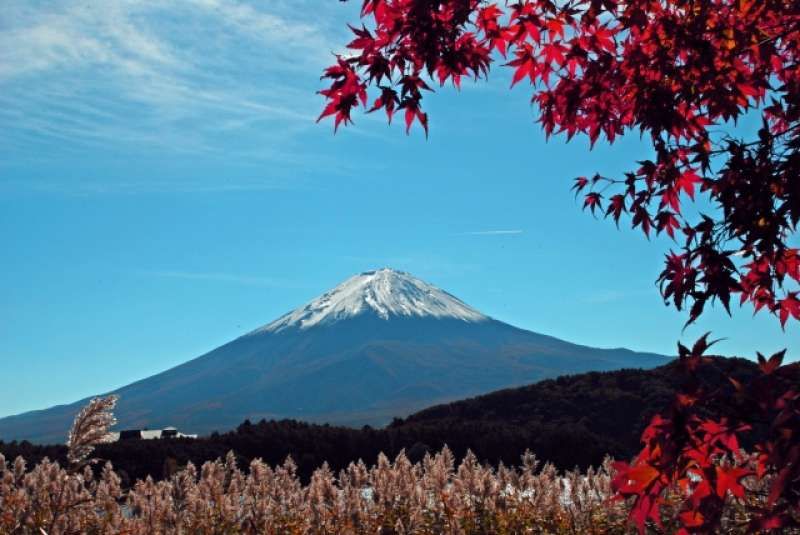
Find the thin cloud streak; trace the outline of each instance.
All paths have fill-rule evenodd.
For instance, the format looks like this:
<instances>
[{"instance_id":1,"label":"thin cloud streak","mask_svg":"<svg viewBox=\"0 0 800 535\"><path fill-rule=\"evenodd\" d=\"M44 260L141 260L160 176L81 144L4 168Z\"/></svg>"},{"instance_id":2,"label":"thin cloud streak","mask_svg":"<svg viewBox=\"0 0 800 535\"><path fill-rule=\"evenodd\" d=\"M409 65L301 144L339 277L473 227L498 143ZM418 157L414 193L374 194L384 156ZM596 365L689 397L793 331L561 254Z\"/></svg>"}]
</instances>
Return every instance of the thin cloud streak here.
<instances>
[{"instance_id":1,"label":"thin cloud streak","mask_svg":"<svg viewBox=\"0 0 800 535\"><path fill-rule=\"evenodd\" d=\"M180 193L189 194L224 193L271 191L296 191L306 189L315 189L315 185L298 177L291 180L285 179L274 179L248 180L244 179L211 181L169 180L160 179L135 181L127 180L123 181L117 180L100 181L94 180L56 180L52 179L38 180L0 180L0 194L23 191L76 196L113 195L170 194Z\"/></svg>"},{"instance_id":2,"label":"thin cloud streak","mask_svg":"<svg viewBox=\"0 0 800 535\"><path fill-rule=\"evenodd\" d=\"M597 290L590 294L583 297L581 301L587 304L594 305L603 305L627 300L629 299L652 294L652 290L635 290L627 289L623 290L611 289L605 290Z\"/></svg>"},{"instance_id":3,"label":"thin cloud streak","mask_svg":"<svg viewBox=\"0 0 800 535\"><path fill-rule=\"evenodd\" d=\"M209 272L211 273L176 271L136 271L137 274L156 278L175 279L194 281L207 281L214 282L233 283L247 285L280 288L294 288L299 287L294 283L283 279L243 275Z\"/></svg>"},{"instance_id":4,"label":"thin cloud streak","mask_svg":"<svg viewBox=\"0 0 800 535\"><path fill-rule=\"evenodd\" d=\"M484 236L516 235L523 234L525 230L519 229L506 229L502 230L487 230L467 232L460 233L459 235Z\"/></svg>"}]
</instances>

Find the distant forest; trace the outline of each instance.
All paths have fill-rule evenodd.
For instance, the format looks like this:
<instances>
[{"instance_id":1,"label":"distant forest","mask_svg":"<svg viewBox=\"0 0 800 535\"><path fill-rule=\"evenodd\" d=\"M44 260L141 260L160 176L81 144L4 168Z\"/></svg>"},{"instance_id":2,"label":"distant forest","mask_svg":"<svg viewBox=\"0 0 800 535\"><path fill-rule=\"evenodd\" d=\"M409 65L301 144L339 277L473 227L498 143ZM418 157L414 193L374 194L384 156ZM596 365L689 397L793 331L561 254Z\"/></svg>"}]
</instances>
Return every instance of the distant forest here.
<instances>
[{"instance_id":1,"label":"distant forest","mask_svg":"<svg viewBox=\"0 0 800 535\"><path fill-rule=\"evenodd\" d=\"M243 469L256 457L270 464L280 464L290 455L297 464L300 476L306 481L314 469L326 462L335 472L358 458L370 465L381 451L392 457L403 449L413 462L447 444L459 459L470 449L485 463L515 465L526 448L532 450L540 460L552 463L561 469L599 465L607 454L621 460L631 458L640 448L639 437L652 415L668 406L681 379L674 364L650 370L627 370L585 373L548 380L524 387L503 390L482 396L429 408L404 419L396 419L386 428L377 429L366 426L360 429L311 424L292 420L245 422L232 431L195 439L136 440L118 442L98 447L94 457L110 461L127 482L148 476L158 479L168 476L190 461L198 465L234 451ZM756 374L754 362L736 358L715 358L713 364L704 371L708 385L721 388L730 387L722 372L743 380ZM0 451L9 461L21 454L31 466L46 456L64 463L67 449L61 445L41 446L25 442L0 442Z\"/></svg>"}]
</instances>

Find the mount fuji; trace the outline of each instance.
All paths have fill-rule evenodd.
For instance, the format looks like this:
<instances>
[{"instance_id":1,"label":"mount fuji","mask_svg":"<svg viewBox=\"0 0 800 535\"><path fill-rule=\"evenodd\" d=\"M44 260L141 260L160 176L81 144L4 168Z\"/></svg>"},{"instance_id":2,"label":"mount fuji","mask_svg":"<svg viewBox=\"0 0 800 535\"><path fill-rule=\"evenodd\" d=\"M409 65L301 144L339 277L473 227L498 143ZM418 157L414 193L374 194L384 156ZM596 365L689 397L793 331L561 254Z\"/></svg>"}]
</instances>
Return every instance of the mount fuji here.
<instances>
[{"instance_id":1,"label":"mount fuji","mask_svg":"<svg viewBox=\"0 0 800 535\"><path fill-rule=\"evenodd\" d=\"M486 316L450 294L407 273L386 268L357 274L314 300L268 324L188 362L114 391L120 396L116 412L119 428L158 428L172 424L182 431L201 434L234 427L244 420L291 418L348 425L380 425L431 405L534 382L559 375L624 368L651 368L668 362L668 357L622 349L600 349L578 345L518 328ZM0 418L0 440L26 439L36 442L63 442L73 416L86 401Z\"/></svg>"}]
</instances>

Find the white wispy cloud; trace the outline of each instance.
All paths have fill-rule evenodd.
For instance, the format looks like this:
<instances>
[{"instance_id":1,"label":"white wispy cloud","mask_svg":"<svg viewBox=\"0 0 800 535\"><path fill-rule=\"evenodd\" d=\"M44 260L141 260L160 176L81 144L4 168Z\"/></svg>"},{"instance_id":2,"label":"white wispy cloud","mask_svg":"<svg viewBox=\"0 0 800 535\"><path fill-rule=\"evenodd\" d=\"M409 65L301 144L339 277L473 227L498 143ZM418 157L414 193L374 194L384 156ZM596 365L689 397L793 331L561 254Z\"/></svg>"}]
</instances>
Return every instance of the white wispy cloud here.
<instances>
[{"instance_id":1,"label":"white wispy cloud","mask_svg":"<svg viewBox=\"0 0 800 535\"><path fill-rule=\"evenodd\" d=\"M342 42L341 34L327 26L326 8L318 6L313 12L310 0L255 2L232 0L117 0L104 2L11 0L4 3L0 29L0 146L21 155L42 153L42 145L58 143L59 149L134 146L141 148L196 153L213 152L229 154L231 135L238 134L243 140L256 138L261 147L284 141L299 129L311 128L320 103L315 93L321 68L330 61L330 50ZM315 17L302 17L312 11Z\"/></svg>"},{"instance_id":2,"label":"white wispy cloud","mask_svg":"<svg viewBox=\"0 0 800 535\"><path fill-rule=\"evenodd\" d=\"M499 230L489 230L473 231L460 233L460 235L487 236L510 235L514 235L523 234L525 230L519 229L501 229Z\"/></svg>"}]
</instances>

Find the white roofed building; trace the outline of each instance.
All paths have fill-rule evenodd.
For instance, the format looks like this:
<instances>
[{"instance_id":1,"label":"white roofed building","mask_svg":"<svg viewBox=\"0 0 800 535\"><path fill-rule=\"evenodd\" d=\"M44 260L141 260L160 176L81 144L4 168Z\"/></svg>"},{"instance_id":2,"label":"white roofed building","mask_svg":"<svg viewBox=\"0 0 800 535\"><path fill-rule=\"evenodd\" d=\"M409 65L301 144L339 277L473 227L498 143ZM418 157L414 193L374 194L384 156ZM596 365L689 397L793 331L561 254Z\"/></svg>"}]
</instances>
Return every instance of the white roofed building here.
<instances>
[{"instance_id":1,"label":"white roofed building","mask_svg":"<svg viewBox=\"0 0 800 535\"><path fill-rule=\"evenodd\" d=\"M175 427L165 427L167 428L154 430L146 429L140 429L122 430L118 432L111 432L111 442L115 442L121 440L147 440L173 438L188 438L193 439L197 438L197 434L188 434L180 433Z\"/></svg>"}]
</instances>

